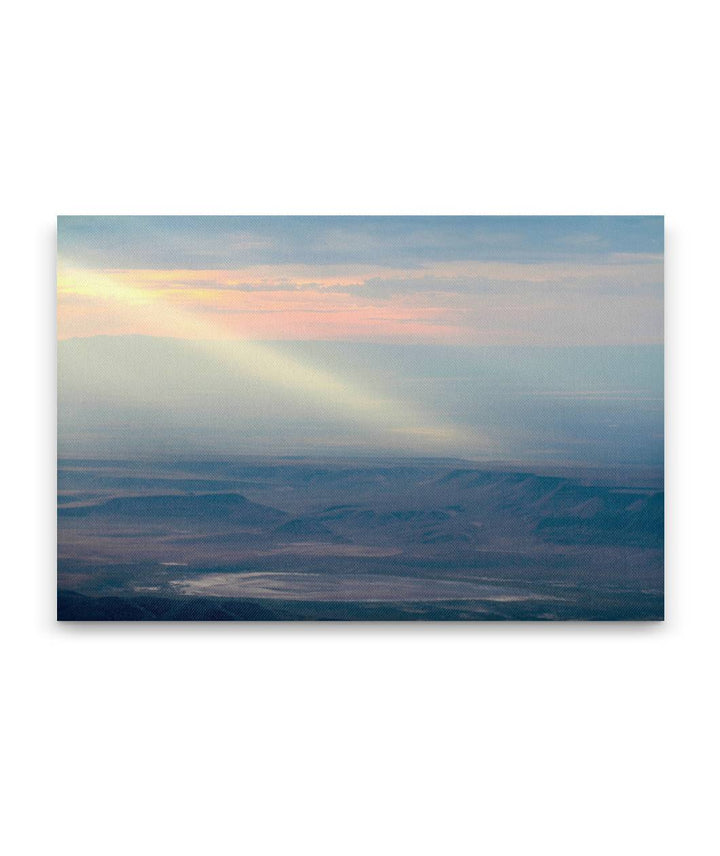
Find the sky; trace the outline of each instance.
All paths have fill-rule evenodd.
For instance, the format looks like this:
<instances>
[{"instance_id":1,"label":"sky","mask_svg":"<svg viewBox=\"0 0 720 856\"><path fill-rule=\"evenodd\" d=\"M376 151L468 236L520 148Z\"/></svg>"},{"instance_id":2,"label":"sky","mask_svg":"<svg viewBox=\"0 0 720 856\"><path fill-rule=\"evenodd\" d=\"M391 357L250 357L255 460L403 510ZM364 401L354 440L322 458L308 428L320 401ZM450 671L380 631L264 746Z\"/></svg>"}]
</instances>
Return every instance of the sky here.
<instances>
[{"instance_id":1,"label":"sky","mask_svg":"<svg viewBox=\"0 0 720 856\"><path fill-rule=\"evenodd\" d=\"M58 219L59 448L70 454L117 451L251 453L388 452L507 459L660 462L662 444L663 220L653 217L62 217Z\"/></svg>"},{"instance_id":2,"label":"sky","mask_svg":"<svg viewBox=\"0 0 720 856\"><path fill-rule=\"evenodd\" d=\"M477 344L593 345L661 344L663 324L663 221L657 217L300 217L60 217L58 225L58 337L140 334L184 338L248 338L256 340L327 340Z\"/></svg>"}]
</instances>

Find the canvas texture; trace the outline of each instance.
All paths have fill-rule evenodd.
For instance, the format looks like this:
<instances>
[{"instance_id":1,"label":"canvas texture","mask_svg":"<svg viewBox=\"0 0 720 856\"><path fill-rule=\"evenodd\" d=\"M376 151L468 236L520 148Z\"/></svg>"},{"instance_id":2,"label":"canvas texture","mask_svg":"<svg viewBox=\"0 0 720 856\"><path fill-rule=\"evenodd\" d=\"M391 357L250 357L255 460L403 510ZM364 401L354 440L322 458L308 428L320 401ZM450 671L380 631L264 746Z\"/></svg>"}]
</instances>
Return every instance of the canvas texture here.
<instances>
[{"instance_id":1,"label":"canvas texture","mask_svg":"<svg viewBox=\"0 0 720 856\"><path fill-rule=\"evenodd\" d=\"M88 621L351 621L660 620L664 614L663 218L659 217L160 217L64 216L58 218L58 619Z\"/></svg>"}]
</instances>

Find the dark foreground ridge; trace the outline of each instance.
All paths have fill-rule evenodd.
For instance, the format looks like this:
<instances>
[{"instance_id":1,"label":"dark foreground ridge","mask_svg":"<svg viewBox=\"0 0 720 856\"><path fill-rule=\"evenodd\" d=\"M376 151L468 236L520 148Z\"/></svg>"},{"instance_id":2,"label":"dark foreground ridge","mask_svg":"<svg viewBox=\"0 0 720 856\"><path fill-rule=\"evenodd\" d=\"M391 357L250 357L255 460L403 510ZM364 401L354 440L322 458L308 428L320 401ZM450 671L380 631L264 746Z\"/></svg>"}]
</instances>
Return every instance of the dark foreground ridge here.
<instances>
[{"instance_id":1,"label":"dark foreground ridge","mask_svg":"<svg viewBox=\"0 0 720 856\"><path fill-rule=\"evenodd\" d=\"M528 602L500 605L479 601L455 601L424 603L397 603L297 601L268 600L264 601L207 597L166 598L149 596L121 597L114 596L88 597L70 591L58 593L58 621L257 621L262 622L285 621L506 621L522 620L527 621L617 621L662 620L664 616L662 596L639 596L634 599L619 597L607 599L589 597L580 608L575 604L558 609L556 603Z\"/></svg>"}]
</instances>

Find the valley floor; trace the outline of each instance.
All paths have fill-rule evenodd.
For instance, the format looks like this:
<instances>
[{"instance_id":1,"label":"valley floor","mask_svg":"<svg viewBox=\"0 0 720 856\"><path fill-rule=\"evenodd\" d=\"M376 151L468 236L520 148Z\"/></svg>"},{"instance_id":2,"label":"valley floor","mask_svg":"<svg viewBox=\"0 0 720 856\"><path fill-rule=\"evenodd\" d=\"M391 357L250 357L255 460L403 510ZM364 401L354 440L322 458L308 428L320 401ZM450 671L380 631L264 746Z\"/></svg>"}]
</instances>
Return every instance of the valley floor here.
<instances>
[{"instance_id":1,"label":"valley floor","mask_svg":"<svg viewBox=\"0 0 720 856\"><path fill-rule=\"evenodd\" d=\"M58 474L58 618L64 620L655 620L663 618L663 474L650 470L537 469L439 460L320 461L307 459L257 458L228 460L83 461L60 460Z\"/></svg>"}]
</instances>

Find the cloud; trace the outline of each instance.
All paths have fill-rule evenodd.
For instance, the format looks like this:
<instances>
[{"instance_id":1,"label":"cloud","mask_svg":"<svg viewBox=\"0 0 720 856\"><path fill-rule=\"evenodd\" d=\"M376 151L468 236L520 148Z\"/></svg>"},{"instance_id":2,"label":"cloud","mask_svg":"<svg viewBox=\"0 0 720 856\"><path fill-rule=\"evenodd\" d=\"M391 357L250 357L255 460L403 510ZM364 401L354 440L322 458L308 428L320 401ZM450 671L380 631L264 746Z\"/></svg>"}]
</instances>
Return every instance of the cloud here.
<instances>
[{"instance_id":1,"label":"cloud","mask_svg":"<svg viewBox=\"0 0 720 856\"><path fill-rule=\"evenodd\" d=\"M439 293L468 295L490 293L547 293L566 289L625 294L648 289L663 289L663 264L661 256L649 255L644 257L615 258L603 263L558 262L529 264L525 263L469 262L425 266L422 270L405 270L401 276L394 274L370 277L360 284L329 286L330 291L351 291L360 296L386 298L399 294Z\"/></svg>"},{"instance_id":2,"label":"cloud","mask_svg":"<svg viewBox=\"0 0 720 856\"><path fill-rule=\"evenodd\" d=\"M60 273L72 270L75 279L108 276L136 289L213 291L266 292L290 292L305 291L351 293L357 296L386 298L397 294L442 293L458 293L462 294L579 288L618 291L625 294L639 288L663 286L663 259L657 254L617 254L602 262L565 261L536 263L459 261L427 264L408 268L373 265L257 265L233 270L211 269L84 269L61 261ZM71 290L66 281L65 292Z\"/></svg>"},{"instance_id":3,"label":"cloud","mask_svg":"<svg viewBox=\"0 0 720 856\"><path fill-rule=\"evenodd\" d=\"M58 319L60 337L128 333L183 337L194 329L178 318L215 316L223 319L222 335L266 339L358 339L500 344L606 344L662 341L663 260L661 218L67 218L59 222ZM127 297L119 306L112 293L122 293ZM157 312L159 304L175 312Z\"/></svg>"},{"instance_id":4,"label":"cloud","mask_svg":"<svg viewBox=\"0 0 720 856\"><path fill-rule=\"evenodd\" d=\"M663 252L663 220L658 217L61 217L58 221L58 253L90 268L205 268L232 269L251 264L376 264L407 267L450 260L511 260L538 261L562 258L591 258L612 253Z\"/></svg>"},{"instance_id":5,"label":"cloud","mask_svg":"<svg viewBox=\"0 0 720 856\"><path fill-rule=\"evenodd\" d=\"M529 344L642 343L662 341L662 260L655 255L631 256L590 264L548 262L540 264L485 262L456 262L428 265L420 269L381 268L377 266L334 266L324 271L310 265L263 265L236 271L202 270L93 270L60 268L58 278L58 320L60 338L103 333L183 336L188 334L171 312L148 313L147 307L161 305L187 314L225 316L224 335L268 339L355 339L386 340L396 335L399 340L474 342ZM122 302L113 299L118 291L127 297Z\"/></svg>"}]
</instances>

